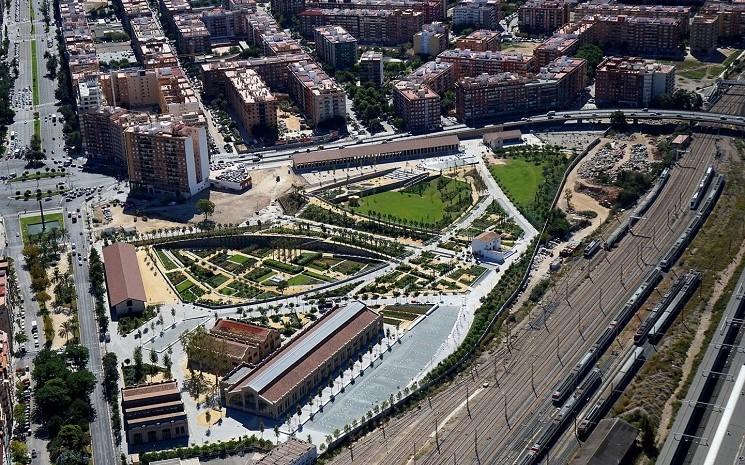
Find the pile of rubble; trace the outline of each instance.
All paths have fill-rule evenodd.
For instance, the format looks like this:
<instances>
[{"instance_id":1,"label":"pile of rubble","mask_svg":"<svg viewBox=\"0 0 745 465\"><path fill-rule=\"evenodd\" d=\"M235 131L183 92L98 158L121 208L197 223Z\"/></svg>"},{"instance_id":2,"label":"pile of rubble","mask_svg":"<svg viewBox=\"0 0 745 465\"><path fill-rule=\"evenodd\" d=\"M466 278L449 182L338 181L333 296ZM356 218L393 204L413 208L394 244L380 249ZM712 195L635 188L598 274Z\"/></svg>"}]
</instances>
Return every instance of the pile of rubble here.
<instances>
[{"instance_id":1,"label":"pile of rubble","mask_svg":"<svg viewBox=\"0 0 745 465\"><path fill-rule=\"evenodd\" d=\"M618 172L623 171L639 171L644 172L649 170L649 152L646 144L633 144L630 149L631 154L629 159L621 164L620 166L616 166L624 157L628 144L622 143L613 148L609 143L600 149L591 157L580 165L578 172L581 177L588 180L594 180L601 176L606 176L615 181Z\"/></svg>"},{"instance_id":2,"label":"pile of rubble","mask_svg":"<svg viewBox=\"0 0 745 465\"><path fill-rule=\"evenodd\" d=\"M646 144L634 144L631 148L631 155L629 160L622 164L619 170L638 171L645 172L649 170L649 153Z\"/></svg>"},{"instance_id":3,"label":"pile of rubble","mask_svg":"<svg viewBox=\"0 0 745 465\"><path fill-rule=\"evenodd\" d=\"M616 148L612 148L610 144L606 144L603 148L600 149L591 157L587 161L583 162L579 168L578 173L582 178L591 180L598 178L601 174L605 174L615 177L615 166L623 157L626 144L619 144Z\"/></svg>"}]
</instances>

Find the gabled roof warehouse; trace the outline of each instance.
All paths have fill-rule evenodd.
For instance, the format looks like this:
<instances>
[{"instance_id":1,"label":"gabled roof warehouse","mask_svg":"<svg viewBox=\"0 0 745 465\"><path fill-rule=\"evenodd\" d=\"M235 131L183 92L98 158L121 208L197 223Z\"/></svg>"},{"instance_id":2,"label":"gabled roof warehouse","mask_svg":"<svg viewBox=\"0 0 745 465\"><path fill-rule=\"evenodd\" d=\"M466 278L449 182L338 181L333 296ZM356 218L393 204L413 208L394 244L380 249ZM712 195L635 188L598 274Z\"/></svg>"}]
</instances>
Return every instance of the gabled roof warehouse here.
<instances>
[{"instance_id":1,"label":"gabled roof warehouse","mask_svg":"<svg viewBox=\"0 0 745 465\"><path fill-rule=\"evenodd\" d=\"M130 299L144 302L147 300L136 254L136 249L132 244L118 243L103 248L103 256L105 268L106 282L109 298L109 304L113 307Z\"/></svg>"}]
</instances>

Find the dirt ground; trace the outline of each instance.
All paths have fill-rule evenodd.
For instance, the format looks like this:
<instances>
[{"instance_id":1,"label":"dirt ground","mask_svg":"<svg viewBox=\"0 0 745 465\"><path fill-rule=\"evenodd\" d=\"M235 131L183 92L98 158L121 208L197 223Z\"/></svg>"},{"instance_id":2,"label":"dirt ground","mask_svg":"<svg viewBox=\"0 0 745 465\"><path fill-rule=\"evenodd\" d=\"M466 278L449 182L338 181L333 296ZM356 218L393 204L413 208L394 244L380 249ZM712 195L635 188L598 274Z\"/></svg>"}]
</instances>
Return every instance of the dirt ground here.
<instances>
[{"instance_id":1,"label":"dirt ground","mask_svg":"<svg viewBox=\"0 0 745 465\"><path fill-rule=\"evenodd\" d=\"M521 52L530 55L532 55L534 51L540 44L537 42L516 42L512 43L507 43L503 44L502 49L503 51L514 52Z\"/></svg>"},{"instance_id":2,"label":"dirt ground","mask_svg":"<svg viewBox=\"0 0 745 465\"><path fill-rule=\"evenodd\" d=\"M147 298L148 304L166 304L179 302L178 298L159 271L155 269L145 250L138 250L137 253L141 274Z\"/></svg>"},{"instance_id":3,"label":"dirt ground","mask_svg":"<svg viewBox=\"0 0 745 465\"><path fill-rule=\"evenodd\" d=\"M147 217L147 221L142 221L142 216L138 217L132 214L124 213L122 207L111 207L112 222L105 227L129 227L134 226L139 233L143 233L166 228L180 227L186 224L196 224L204 218L196 212L196 202L202 198L207 198L215 203L215 213L209 218L217 224L240 223L249 219L254 216L256 212L275 202L278 198L289 192L293 185L303 185L303 180L295 175L288 167L280 167L251 171L253 187L243 193L226 192L209 189L186 202L168 206L145 209L143 215Z\"/></svg>"},{"instance_id":4,"label":"dirt ground","mask_svg":"<svg viewBox=\"0 0 745 465\"><path fill-rule=\"evenodd\" d=\"M54 310L49 313L52 320L54 330L54 334L51 347L53 349L57 349L63 347L66 341L64 337L60 337L58 333L63 322L70 320L73 316L65 313ZM66 259L59 260L58 268L60 272L60 275L64 275L70 272L68 263ZM53 289L54 285L51 283L47 290L50 295L54 295Z\"/></svg>"},{"instance_id":5,"label":"dirt ground","mask_svg":"<svg viewBox=\"0 0 745 465\"><path fill-rule=\"evenodd\" d=\"M296 132L300 130L301 120L298 116L292 114L281 109L278 109L277 116L278 120L284 121L286 125L288 132Z\"/></svg>"}]
</instances>

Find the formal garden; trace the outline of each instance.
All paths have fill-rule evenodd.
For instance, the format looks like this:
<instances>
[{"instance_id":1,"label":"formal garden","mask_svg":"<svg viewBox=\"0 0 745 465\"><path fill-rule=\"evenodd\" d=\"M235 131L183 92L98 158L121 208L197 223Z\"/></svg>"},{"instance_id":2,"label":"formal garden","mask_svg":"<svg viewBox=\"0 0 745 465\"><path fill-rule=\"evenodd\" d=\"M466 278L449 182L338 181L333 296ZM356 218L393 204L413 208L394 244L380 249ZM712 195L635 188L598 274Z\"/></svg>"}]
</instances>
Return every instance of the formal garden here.
<instances>
[{"instance_id":1,"label":"formal garden","mask_svg":"<svg viewBox=\"0 0 745 465\"><path fill-rule=\"evenodd\" d=\"M296 294L347 279L376 265L378 261L305 249L279 244L275 246L252 245L241 248L152 248L151 252L155 255L162 271L182 301L212 304L237 304L269 300L280 296Z\"/></svg>"}]
</instances>

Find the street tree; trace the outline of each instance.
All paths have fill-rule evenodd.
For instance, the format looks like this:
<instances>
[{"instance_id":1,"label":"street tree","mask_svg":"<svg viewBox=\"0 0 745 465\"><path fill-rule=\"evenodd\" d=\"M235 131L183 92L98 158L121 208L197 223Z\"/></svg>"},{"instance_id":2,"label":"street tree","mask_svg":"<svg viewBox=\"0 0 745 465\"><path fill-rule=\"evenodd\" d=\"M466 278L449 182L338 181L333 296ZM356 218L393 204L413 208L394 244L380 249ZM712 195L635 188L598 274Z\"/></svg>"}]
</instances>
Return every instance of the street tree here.
<instances>
[{"instance_id":1,"label":"street tree","mask_svg":"<svg viewBox=\"0 0 745 465\"><path fill-rule=\"evenodd\" d=\"M196 204L196 208L199 213L204 215L204 221L206 222L209 216L213 215L215 210L215 206L214 202L213 202L208 199L204 198L198 200Z\"/></svg>"}]
</instances>

